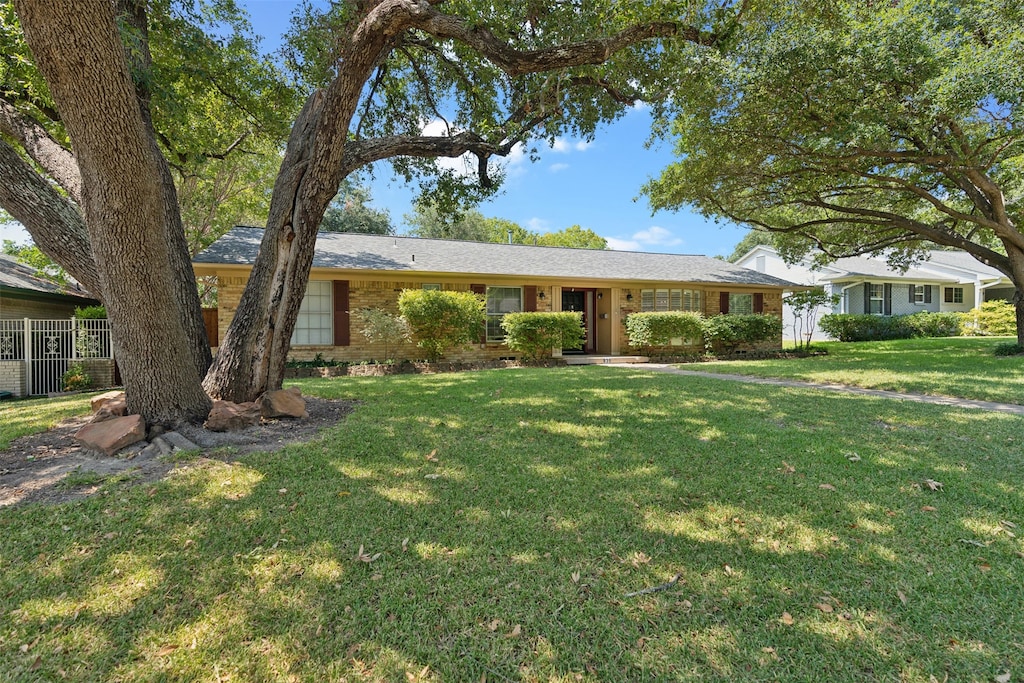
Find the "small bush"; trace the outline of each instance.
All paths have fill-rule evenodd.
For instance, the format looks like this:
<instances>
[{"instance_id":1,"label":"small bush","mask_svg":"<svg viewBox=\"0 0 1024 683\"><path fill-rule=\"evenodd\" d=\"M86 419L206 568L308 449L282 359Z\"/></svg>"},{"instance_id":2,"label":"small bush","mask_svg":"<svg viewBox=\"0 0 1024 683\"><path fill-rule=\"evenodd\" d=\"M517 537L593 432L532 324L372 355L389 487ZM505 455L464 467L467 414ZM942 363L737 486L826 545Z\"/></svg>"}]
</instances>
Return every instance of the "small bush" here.
<instances>
[{"instance_id":1,"label":"small bush","mask_svg":"<svg viewBox=\"0 0 1024 683\"><path fill-rule=\"evenodd\" d=\"M103 319L107 318L107 313L105 307L102 305L94 305L96 306L78 307L74 308L74 317L80 319Z\"/></svg>"},{"instance_id":2,"label":"small bush","mask_svg":"<svg viewBox=\"0 0 1024 683\"><path fill-rule=\"evenodd\" d=\"M964 327L967 333L980 336L1013 336L1017 334L1015 306L1010 302L999 300L983 302L980 307L972 310L962 315Z\"/></svg>"},{"instance_id":3,"label":"small bush","mask_svg":"<svg viewBox=\"0 0 1024 683\"><path fill-rule=\"evenodd\" d=\"M709 344L716 348L720 348L727 352L731 352L744 343L753 344L774 339L781 339L782 329L782 319L776 316L767 314L736 315L731 314L713 316L705 320L706 337Z\"/></svg>"},{"instance_id":4,"label":"small bush","mask_svg":"<svg viewBox=\"0 0 1024 683\"><path fill-rule=\"evenodd\" d=\"M286 363L286 367L293 368L309 368L328 367L345 366L349 364L347 361L337 361L333 359L325 359L322 353L317 352L312 360L307 360L289 359Z\"/></svg>"},{"instance_id":5,"label":"small bush","mask_svg":"<svg viewBox=\"0 0 1024 683\"><path fill-rule=\"evenodd\" d=\"M705 336L705 321L699 313L687 312L643 312L629 314L626 319L626 328L630 344L635 347L646 348L671 345L673 339L696 340L703 345Z\"/></svg>"},{"instance_id":6,"label":"small bush","mask_svg":"<svg viewBox=\"0 0 1024 683\"><path fill-rule=\"evenodd\" d=\"M86 371L82 363L72 363L62 377L62 387L64 391L75 391L84 390L90 388L92 384L91 378Z\"/></svg>"},{"instance_id":7,"label":"small bush","mask_svg":"<svg viewBox=\"0 0 1024 683\"><path fill-rule=\"evenodd\" d=\"M551 351L556 348L573 348L578 346L586 339L586 333L582 323L582 314L570 312L523 312L504 314L500 324L506 335L505 343L510 349L522 352L527 359L534 360L551 355Z\"/></svg>"},{"instance_id":8,"label":"small bush","mask_svg":"<svg viewBox=\"0 0 1024 683\"><path fill-rule=\"evenodd\" d=\"M916 332L915 336L924 337L951 337L960 336L963 332L962 314L955 312L920 312L907 316L907 322Z\"/></svg>"},{"instance_id":9,"label":"small bush","mask_svg":"<svg viewBox=\"0 0 1024 683\"><path fill-rule=\"evenodd\" d=\"M1012 356L1024 354L1024 346L1014 342L999 343L994 349L993 352L995 356Z\"/></svg>"},{"instance_id":10,"label":"small bush","mask_svg":"<svg viewBox=\"0 0 1024 683\"><path fill-rule=\"evenodd\" d=\"M429 362L436 362L448 349L475 341L484 332L486 319L484 299L472 293L435 290L405 289L399 295L399 310L410 326L420 348L425 349Z\"/></svg>"},{"instance_id":11,"label":"small bush","mask_svg":"<svg viewBox=\"0 0 1024 683\"><path fill-rule=\"evenodd\" d=\"M362 325L360 333L372 343L378 343L383 345L385 362L392 360L391 351L394 347L397 347L411 339L411 330L407 320L402 315L396 315L384 310L367 308L356 312L356 316L360 321Z\"/></svg>"},{"instance_id":12,"label":"small bush","mask_svg":"<svg viewBox=\"0 0 1024 683\"><path fill-rule=\"evenodd\" d=\"M908 320L909 316L883 316L868 314L828 314L821 318L820 325L821 329L837 340L845 342L890 340L895 339L907 339L919 336L916 329Z\"/></svg>"}]
</instances>

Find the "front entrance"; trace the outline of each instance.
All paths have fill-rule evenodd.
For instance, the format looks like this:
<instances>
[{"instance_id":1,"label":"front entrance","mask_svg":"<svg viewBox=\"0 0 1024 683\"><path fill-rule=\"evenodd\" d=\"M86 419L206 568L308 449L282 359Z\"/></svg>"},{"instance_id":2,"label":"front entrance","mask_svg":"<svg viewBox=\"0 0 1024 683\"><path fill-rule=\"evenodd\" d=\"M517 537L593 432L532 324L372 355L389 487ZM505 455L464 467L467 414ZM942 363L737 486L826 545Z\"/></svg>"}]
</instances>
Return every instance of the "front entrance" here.
<instances>
[{"instance_id":1,"label":"front entrance","mask_svg":"<svg viewBox=\"0 0 1024 683\"><path fill-rule=\"evenodd\" d=\"M563 354L572 354L595 353L594 311L595 289L589 289L563 288L562 293L562 312L582 312L584 327L586 331L586 338L582 345L575 348L569 348L563 349Z\"/></svg>"}]
</instances>

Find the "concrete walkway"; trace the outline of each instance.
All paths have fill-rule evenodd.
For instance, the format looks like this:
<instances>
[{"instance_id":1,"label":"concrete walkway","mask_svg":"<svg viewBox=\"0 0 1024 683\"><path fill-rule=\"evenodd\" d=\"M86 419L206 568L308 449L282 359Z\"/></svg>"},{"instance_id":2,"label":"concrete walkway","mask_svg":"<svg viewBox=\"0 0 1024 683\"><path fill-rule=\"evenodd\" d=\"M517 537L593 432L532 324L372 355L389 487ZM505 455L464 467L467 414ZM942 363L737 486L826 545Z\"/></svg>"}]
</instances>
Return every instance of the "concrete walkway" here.
<instances>
[{"instance_id":1,"label":"concrete walkway","mask_svg":"<svg viewBox=\"0 0 1024 683\"><path fill-rule=\"evenodd\" d=\"M898 392L863 388L849 385L811 382L804 381L733 374L725 374L682 369L670 364L657 363L630 365L616 365L608 367L625 367L635 370L646 370L678 375L748 383L807 389L812 389L933 404L961 408L978 409L1024 416L1024 405L1002 403L952 397Z\"/></svg>"}]
</instances>

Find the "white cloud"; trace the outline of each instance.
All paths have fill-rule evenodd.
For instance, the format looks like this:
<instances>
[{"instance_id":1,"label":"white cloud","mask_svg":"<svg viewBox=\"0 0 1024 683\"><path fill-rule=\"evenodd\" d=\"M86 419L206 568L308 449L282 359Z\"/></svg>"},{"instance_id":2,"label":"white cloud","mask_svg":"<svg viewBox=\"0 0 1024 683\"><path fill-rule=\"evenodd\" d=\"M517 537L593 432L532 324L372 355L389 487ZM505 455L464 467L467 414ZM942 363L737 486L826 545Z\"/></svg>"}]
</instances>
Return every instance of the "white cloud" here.
<instances>
[{"instance_id":1,"label":"white cloud","mask_svg":"<svg viewBox=\"0 0 1024 683\"><path fill-rule=\"evenodd\" d=\"M507 177L515 177L524 174L528 159L524 147L521 143L517 143L506 158L494 157L490 161L496 168L501 168ZM466 177L476 175L478 168L478 160L474 155L467 153L457 157L438 157L435 161L439 169L452 171L458 175ZM449 129L443 120L436 119L421 126L421 134L426 136L447 137L449 133ZM454 134L460 132L453 128L450 132Z\"/></svg>"},{"instance_id":2,"label":"white cloud","mask_svg":"<svg viewBox=\"0 0 1024 683\"><path fill-rule=\"evenodd\" d=\"M639 242L631 240L625 240L612 237L607 237L606 239L609 249L613 250L628 251L638 251L642 248Z\"/></svg>"},{"instance_id":3,"label":"white cloud","mask_svg":"<svg viewBox=\"0 0 1024 683\"><path fill-rule=\"evenodd\" d=\"M633 239L647 245L666 246L675 246L683 243L683 240L674 236L671 232L664 228L657 226L652 226L651 228L638 232L633 235Z\"/></svg>"},{"instance_id":4,"label":"white cloud","mask_svg":"<svg viewBox=\"0 0 1024 683\"><path fill-rule=\"evenodd\" d=\"M582 140L572 140L567 138L557 137L550 146L555 153L569 153L573 151L582 152L586 151L592 143L590 141Z\"/></svg>"},{"instance_id":5,"label":"white cloud","mask_svg":"<svg viewBox=\"0 0 1024 683\"><path fill-rule=\"evenodd\" d=\"M610 237L606 238L610 248L614 250L635 251L651 248L660 248L677 246L683 244L684 240L675 236L668 230L659 226L653 226L647 229L636 232L628 239Z\"/></svg>"},{"instance_id":6,"label":"white cloud","mask_svg":"<svg viewBox=\"0 0 1024 683\"><path fill-rule=\"evenodd\" d=\"M548 227L549 223L543 219L534 217L526 221L526 228L532 232L543 233L548 232Z\"/></svg>"},{"instance_id":7,"label":"white cloud","mask_svg":"<svg viewBox=\"0 0 1024 683\"><path fill-rule=\"evenodd\" d=\"M549 169L552 173L557 173L568 169L571 165L564 163L555 163L550 166Z\"/></svg>"}]
</instances>

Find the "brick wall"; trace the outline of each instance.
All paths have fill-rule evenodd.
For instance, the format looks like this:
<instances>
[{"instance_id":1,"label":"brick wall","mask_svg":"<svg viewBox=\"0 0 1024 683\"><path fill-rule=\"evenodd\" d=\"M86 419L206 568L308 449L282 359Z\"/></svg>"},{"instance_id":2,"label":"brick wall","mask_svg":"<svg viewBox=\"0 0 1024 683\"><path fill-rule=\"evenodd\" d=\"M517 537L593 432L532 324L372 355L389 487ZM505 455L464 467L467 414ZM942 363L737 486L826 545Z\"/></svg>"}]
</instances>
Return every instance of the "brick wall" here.
<instances>
[{"instance_id":1,"label":"brick wall","mask_svg":"<svg viewBox=\"0 0 1024 683\"><path fill-rule=\"evenodd\" d=\"M27 390L25 372L26 365L24 361L0 361L0 391L8 391L12 393L17 397L22 397L26 395Z\"/></svg>"},{"instance_id":2,"label":"brick wall","mask_svg":"<svg viewBox=\"0 0 1024 683\"><path fill-rule=\"evenodd\" d=\"M75 306L85 306L89 304L87 300L78 304L39 300L28 300L3 296L0 299L0 318L9 319L31 318L36 319L60 319L73 317Z\"/></svg>"}]
</instances>

